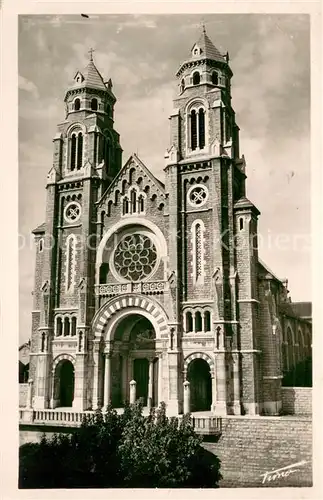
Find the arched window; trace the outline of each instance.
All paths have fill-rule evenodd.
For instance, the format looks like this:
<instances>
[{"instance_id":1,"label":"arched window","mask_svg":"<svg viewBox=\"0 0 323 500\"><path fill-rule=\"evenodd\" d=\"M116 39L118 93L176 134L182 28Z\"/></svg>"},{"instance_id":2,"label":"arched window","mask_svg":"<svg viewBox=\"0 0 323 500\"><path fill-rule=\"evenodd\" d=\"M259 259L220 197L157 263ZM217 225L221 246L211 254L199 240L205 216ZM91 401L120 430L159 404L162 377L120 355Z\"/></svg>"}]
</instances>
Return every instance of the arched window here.
<instances>
[{"instance_id":1,"label":"arched window","mask_svg":"<svg viewBox=\"0 0 323 500\"><path fill-rule=\"evenodd\" d=\"M131 211L132 213L136 213L137 211L137 199L136 192L137 191L133 190L131 192Z\"/></svg>"},{"instance_id":2,"label":"arched window","mask_svg":"<svg viewBox=\"0 0 323 500\"><path fill-rule=\"evenodd\" d=\"M123 215L125 215L129 213L129 201L127 197L126 196L123 200Z\"/></svg>"},{"instance_id":3,"label":"arched window","mask_svg":"<svg viewBox=\"0 0 323 500\"><path fill-rule=\"evenodd\" d=\"M92 98L91 101L91 110L96 111L97 111L98 107L98 102L96 98Z\"/></svg>"},{"instance_id":4,"label":"arched window","mask_svg":"<svg viewBox=\"0 0 323 500\"><path fill-rule=\"evenodd\" d=\"M104 157L106 165L109 166L110 160L110 140L109 138L105 138L104 145Z\"/></svg>"},{"instance_id":5,"label":"arched window","mask_svg":"<svg viewBox=\"0 0 323 500\"><path fill-rule=\"evenodd\" d=\"M103 210L100 214L100 232L101 238L102 238L104 230L104 225L105 213Z\"/></svg>"},{"instance_id":6,"label":"arched window","mask_svg":"<svg viewBox=\"0 0 323 500\"><path fill-rule=\"evenodd\" d=\"M69 336L70 334L70 319L67 317L65 317L64 322L64 336Z\"/></svg>"},{"instance_id":7,"label":"arched window","mask_svg":"<svg viewBox=\"0 0 323 500\"><path fill-rule=\"evenodd\" d=\"M229 116L226 116L226 123L225 121L226 129L226 141L229 141L231 139L232 133L231 124L231 120Z\"/></svg>"},{"instance_id":8,"label":"arched window","mask_svg":"<svg viewBox=\"0 0 323 500\"><path fill-rule=\"evenodd\" d=\"M185 88L185 80L183 79L181 80L180 91L183 92Z\"/></svg>"},{"instance_id":9,"label":"arched window","mask_svg":"<svg viewBox=\"0 0 323 500\"><path fill-rule=\"evenodd\" d=\"M59 317L57 317L56 322L56 336L61 336L62 334L62 319Z\"/></svg>"},{"instance_id":10,"label":"arched window","mask_svg":"<svg viewBox=\"0 0 323 500\"><path fill-rule=\"evenodd\" d=\"M209 311L205 311L204 316L204 328L206 332L212 331L211 330L211 316Z\"/></svg>"},{"instance_id":11,"label":"arched window","mask_svg":"<svg viewBox=\"0 0 323 500\"><path fill-rule=\"evenodd\" d=\"M140 195L138 199L139 213L140 213L144 212L144 199L143 195Z\"/></svg>"},{"instance_id":12,"label":"arched window","mask_svg":"<svg viewBox=\"0 0 323 500\"><path fill-rule=\"evenodd\" d=\"M66 287L67 291L73 289L74 285L75 276L76 256L76 244L74 235L70 235L67 239L66 244Z\"/></svg>"},{"instance_id":13,"label":"arched window","mask_svg":"<svg viewBox=\"0 0 323 500\"><path fill-rule=\"evenodd\" d=\"M195 314L195 325L194 331L197 332L201 332L202 330L202 319L201 312L197 311Z\"/></svg>"},{"instance_id":14,"label":"arched window","mask_svg":"<svg viewBox=\"0 0 323 500\"><path fill-rule=\"evenodd\" d=\"M75 168L76 156L76 147L77 141L76 134L72 134L71 140L70 159L70 169L72 172Z\"/></svg>"},{"instance_id":15,"label":"arched window","mask_svg":"<svg viewBox=\"0 0 323 500\"><path fill-rule=\"evenodd\" d=\"M193 323L192 314L191 312L187 312L186 315L186 331L188 332L192 332L193 330Z\"/></svg>"},{"instance_id":16,"label":"arched window","mask_svg":"<svg viewBox=\"0 0 323 500\"><path fill-rule=\"evenodd\" d=\"M191 149L194 150L197 148L197 118L196 111L194 110L192 110L191 115Z\"/></svg>"},{"instance_id":17,"label":"arched window","mask_svg":"<svg viewBox=\"0 0 323 500\"><path fill-rule=\"evenodd\" d=\"M74 101L74 110L76 111L80 110L80 99L78 98L77 97Z\"/></svg>"},{"instance_id":18,"label":"arched window","mask_svg":"<svg viewBox=\"0 0 323 500\"><path fill-rule=\"evenodd\" d=\"M200 108L199 111L198 115L199 129L199 144L198 144L200 149L203 149L205 145L205 114L204 109Z\"/></svg>"},{"instance_id":19,"label":"arched window","mask_svg":"<svg viewBox=\"0 0 323 500\"><path fill-rule=\"evenodd\" d=\"M200 82L200 73L197 71L193 73L193 85L198 85Z\"/></svg>"},{"instance_id":20,"label":"arched window","mask_svg":"<svg viewBox=\"0 0 323 500\"><path fill-rule=\"evenodd\" d=\"M76 335L76 325L77 321L76 317L73 316L71 322L71 335L74 336Z\"/></svg>"},{"instance_id":21,"label":"arched window","mask_svg":"<svg viewBox=\"0 0 323 500\"><path fill-rule=\"evenodd\" d=\"M215 71L213 71L211 76L212 80L212 82L214 85L218 85L219 80L218 77L218 73Z\"/></svg>"},{"instance_id":22,"label":"arched window","mask_svg":"<svg viewBox=\"0 0 323 500\"><path fill-rule=\"evenodd\" d=\"M82 168L83 160L83 135L80 131L78 135L77 152L77 168L78 170Z\"/></svg>"},{"instance_id":23,"label":"arched window","mask_svg":"<svg viewBox=\"0 0 323 500\"><path fill-rule=\"evenodd\" d=\"M45 350L45 345L46 335L43 331L41 338L41 352L44 352Z\"/></svg>"},{"instance_id":24,"label":"arched window","mask_svg":"<svg viewBox=\"0 0 323 500\"><path fill-rule=\"evenodd\" d=\"M107 104L106 107L106 112L108 115L109 117L111 113L111 109L109 104Z\"/></svg>"},{"instance_id":25,"label":"arched window","mask_svg":"<svg viewBox=\"0 0 323 500\"><path fill-rule=\"evenodd\" d=\"M242 230L243 228L243 222L244 222L242 217L240 218L239 219L239 229Z\"/></svg>"},{"instance_id":26,"label":"arched window","mask_svg":"<svg viewBox=\"0 0 323 500\"><path fill-rule=\"evenodd\" d=\"M99 148L100 144L100 137L98 132L95 132L94 141L94 161L97 166L100 162L101 161Z\"/></svg>"},{"instance_id":27,"label":"arched window","mask_svg":"<svg viewBox=\"0 0 323 500\"><path fill-rule=\"evenodd\" d=\"M39 252L42 252L43 250L43 245L44 241L42 237L39 241Z\"/></svg>"}]
</instances>

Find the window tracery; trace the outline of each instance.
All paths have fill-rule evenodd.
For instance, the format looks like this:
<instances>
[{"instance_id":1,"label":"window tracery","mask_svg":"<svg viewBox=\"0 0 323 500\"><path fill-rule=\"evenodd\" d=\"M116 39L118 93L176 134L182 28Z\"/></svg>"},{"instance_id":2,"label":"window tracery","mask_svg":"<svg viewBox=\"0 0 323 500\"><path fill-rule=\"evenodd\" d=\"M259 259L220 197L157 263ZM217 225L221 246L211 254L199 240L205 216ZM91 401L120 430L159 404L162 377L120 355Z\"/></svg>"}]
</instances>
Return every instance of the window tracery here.
<instances>
[{"instance_id":1,"label":"window tracery","mask_svg":"<svg viewBox=\"0 0 323 500\"><path fill-rule=\"evenodd\" d=\"M146 193L140 191L138 187L132 185L125 193L122 197L122 215L143 214L145 213L145 207Z\"/></svg>"},{"instance_id":2,"label":"window tracery","mask_svg":"<svg viewBox=\"0 0 323 500\"><path fill-rule=\"evenodd\" d=\"M207 140L206 133L207 133L206 126L206 117L207 119L206 111L204 105L200 103L196 103L191 106L188 111L188 118L187 127L188 141L189 151L203 150L206 145Z\"/></svg>"},{"instance_id":3,"label":"window tracery","mask_svg":"<svg viewBox=\"0 0 323 500\"><path fill-rule=\"evenodd\" d=\"M192 233L192 254L193 279L193 283L197 283L202 284L204 281L204 231L205 229L203 221L197 219L192 225L191 231Z\"/></svg>"},{"instance_id":4,"label":"window tracery","mask_svg":"<svg viewBox=\"0 0 323 500\"><path fill-rule=\"evenodd\" d=\"M69 165L70 171L78 170L82 168L83 164L83 133L80 131L73 131L70 137L69 142Z\"/></svg>"},{"instance_id":5,"label":"window tracery","mask_svg":"<svg viewBox=\"0 0 323 500\"><path fill-rule=\"evenodd\" d=\"M66 241L66 290L71 291L74 289L76 261L76 240L74 235L70 235Z\"/></svg>"},{"instance_id":6,"label":"window tracery","mask_svg":"<svg viewBox=\"0 0 323 500\"><path fill-rule=\"evenodd\" d=\"M124 279L132 281L139 281L148 277L155 270L157 259L157 250L155 245L149 237L143 234L136 233L134 234L125 236L120 242L116 248L113 259L114 266L118 274Z\"/></svg>"},{"instance_id":7,"label":"window tracery","mask_svg":"<svg viewBox=\"0 0 323 500\"><path fill-rule=\"evenodd\" d=\"M190 309L186 309L184 315L184 331L187 333L204 333L211 332L211 313L209 309L203 308L194 308Z\"/></svg>"}]
</instances>

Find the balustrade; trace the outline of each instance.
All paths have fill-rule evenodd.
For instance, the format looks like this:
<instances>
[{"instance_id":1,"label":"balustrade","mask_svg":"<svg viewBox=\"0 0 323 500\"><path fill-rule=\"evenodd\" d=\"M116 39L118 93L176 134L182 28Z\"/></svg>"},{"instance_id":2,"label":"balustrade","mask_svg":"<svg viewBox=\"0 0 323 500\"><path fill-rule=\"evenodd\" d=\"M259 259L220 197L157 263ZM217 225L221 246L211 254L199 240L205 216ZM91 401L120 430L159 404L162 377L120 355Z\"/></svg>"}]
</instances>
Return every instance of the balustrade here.
<instances>
[{"instance_id":1,"label":"balustrade","mask_svg":"<svg viewBox=\"0 0 323 500\"><path fill-rule=\"evenodd\" d=\"M134 283L134 282L119 284L114 284L110 283L95 285L95 294L98 296L110 296L128 293L156 294L163 293L167 288L167 283L164 281L157 281L155 282L150 282Z\"/></svg>"},{"instance_id":2,"label":"balustrade","mask_svg":"<svg viewBox=\"0 0 323 500\"><path fill-rule=\"evenodd\" d=\"M93 415L96 413L90 410L81 412L83 411L64 410L64 411L52 409L45 409L43 410L32 410L32 419L27 422L29 423L33 424L54 425L64 426L68 427L72 424L76 427L80 426L85 415ZM196 433L205 434L219 434L222 430L222 421L221 417L205 416L200 416L196 417L192 416L192 422ZM28 421L23 418L25 413L29 411L25 409L19 409L19 418L20 424L24 424ZM136 384L132 380L132 399L135 399ZM179 424L183 415L179 415Z\"/></svg>"}]
</instances>

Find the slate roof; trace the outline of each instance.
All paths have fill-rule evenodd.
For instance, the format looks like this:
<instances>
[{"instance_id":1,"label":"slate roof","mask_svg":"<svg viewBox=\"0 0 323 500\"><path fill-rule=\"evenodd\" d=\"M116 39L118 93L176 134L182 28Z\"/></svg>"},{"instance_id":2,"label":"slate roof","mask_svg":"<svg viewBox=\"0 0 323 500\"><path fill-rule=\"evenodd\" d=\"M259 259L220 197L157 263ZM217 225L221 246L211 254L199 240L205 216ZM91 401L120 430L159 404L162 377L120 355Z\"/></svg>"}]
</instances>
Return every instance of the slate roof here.
<instances>
[{"instance_id":1,"label":"slate roof","mask_svg":"<svg viewBox=\"0 0 323 500\"><path fill-rule=\"evenodd\" d=\"M312 315L312 303L310 302L293 302L289 303L283 304L281 306L281 312L285 313L286 315L294 317L307 319L311 319Z\"/></svg>"},{"instance_id":2,"label":"slate roof","mask_svg":"<svg viewBox=\"0 0 323 500\"><path fill-rule=\"evenodd\" d=\"M44 222L33 230L32 231L33 234L40 234L45 233L46 227L46 223Z\"/></svg>"},{"instance_id":3,"label":"slate roof","mask_svg":"<svg viewBox=\"0 0 323 500\"><path fill-rule=\"evenodd\" d=\"M222 62L226 62L225 58L221 53L214 45L210 39L207 35L204 29L200 37L196 43L202 51L201 57L211 59ZM192 48L193 49L195 43Z\"/></svg>"},{"instance_id":4,"label":"slate roof","mask_svg":"<svg viewBox=\"0 0 323 500\"><path fill-rule=\"evenodd\" d=\"M278 278L271 270L262 260L258 258L258 266L262 268L265 272L269 274L277 281L281 283L283 282L283 280Z\"/></svg>"},{"instance_id":5,"label":"slate roof","mask_svg":"<svg viewBox=\"0 0 323 500\"><path fill-rule=\"evenodd\" d=\"M108 89L107 88L101 75L94 63L93 60L90 60L84 71L82 73L84 80L81 85L86 87L98 89L106 91Z\"/></svg>"},{"instance_id":6,"label":"slate roof","mask_svg":"<svg viewBox=\"0 0 323 500\"><path fill-rule=\"evenodd\" d=\"M260 213L259 211L255 206L248 198L244 197L242 197L234 204L234 208L253 208L259 215Z\"/></svg>"}]
</instances>

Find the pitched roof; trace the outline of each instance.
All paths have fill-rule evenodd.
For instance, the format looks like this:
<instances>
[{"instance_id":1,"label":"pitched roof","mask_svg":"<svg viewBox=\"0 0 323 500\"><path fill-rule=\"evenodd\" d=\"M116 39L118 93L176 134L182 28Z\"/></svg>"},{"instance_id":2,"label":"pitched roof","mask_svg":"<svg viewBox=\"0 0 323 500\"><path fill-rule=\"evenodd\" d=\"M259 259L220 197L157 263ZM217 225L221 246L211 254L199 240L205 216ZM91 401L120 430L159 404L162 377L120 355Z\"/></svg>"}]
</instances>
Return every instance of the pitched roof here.
<instances>
[{"instance_id":1,"label":"pitched roof","mask_svg":"<svg viewBox=\"0 0 323 500\"><path fill-rule=\"evenodd\" d=\"M227 62L225 58L221 53L214 45L206 33L205 29L203 29L202 33L199 38L196 44L202 51L202 52L201 56L205 58L211 59L223 62ZM192 48L193 48L195 44L194 44Z\"/></svg>"},{"instance_id":2,"label":"pitched roof","mask_svg":"<svg viewBox=\"0 0 323 500\"><path fill-rule=\"evenodd\" d=\"M259 210L255 207L255 206L248 198L244 197L242 197L234 204L234 208L251 208L257 212L257 214L260 214Z\"/></svg>"},{"instance_id":3,"label":"pitched roof","mask_svg":"<svg viewBox=\"0 0 323 500\"><path fill-rule=\"evenodd\" d=\"M103 78L96 67L93 61L94 60L90 60L83 73L82 74L84 78L84 81L82 82L82 86L103 90L107 91L107 88L104 82Z\"/></svg>"},{"instance_id":4,"label":"pitched roof","mask_svg":"<svg viewBox=\"0 0 323 500\"><path fill-rule=\"evenodd\" d=\"M46 224L45 222L43 223L42 224L38 226L33 230L32 231L33 234L38 234L38 233L40 234L45 233L46 228Z\"/></svg>"},{"instance_id":5,"label":"pitched roof","mask_svg":"<svg viewBox=\"0 0 323 500\"><path fill-rule=\"evenodd\" d=\"M155 177L135 153L132 154L118 173L114 178L111 183L97 202L98 205L105 199L107 195L115 186L124 173L128 166L130 162L134 160L146 174L157 186L164 194L165 192L165 185Z\"/></svg>"},{"instance_id":6,"label":"pitched roof","mask_svg":"<svg viewBox=\"0 0 323 500\"><path fill-rule=\"evenodd\" d=\"M310 302L292 302L291 305L296 315L300 317L309 318L312 316L312 303Z\"/></svg>"},{"instance_id":7,"label":"pitched roof","mask_svg":"<svg viewBox=\"0 0 323 500\"><path fill-rule=\"evenodd\" d=\"M280 304L279 308L282 313L286 315L291 317L305 319L310 320L312 316L312 303L310 302L289 302L291 303L286 303Z\"/></svg>"},{"instance_id":8,"label":"pitched roof","mask_svg":"<svg viewBox=\"0 0 323 500\"><path fill-rule=\"evenodd\" d=\"M258 258L258 265L263 268L264 271L269 274L276 280L281 283L283 282L283 280L278 278L271 270L262 260Z\"/></svg>"}]
</instances>

